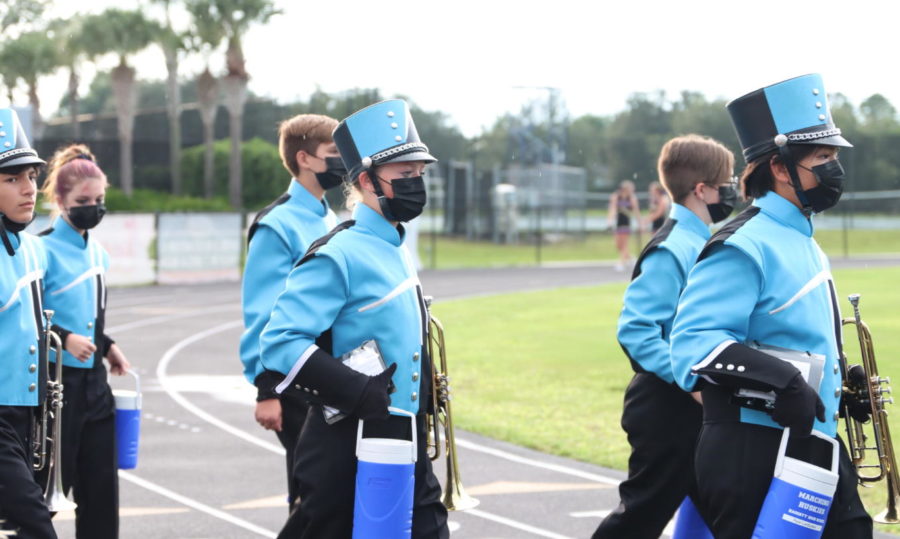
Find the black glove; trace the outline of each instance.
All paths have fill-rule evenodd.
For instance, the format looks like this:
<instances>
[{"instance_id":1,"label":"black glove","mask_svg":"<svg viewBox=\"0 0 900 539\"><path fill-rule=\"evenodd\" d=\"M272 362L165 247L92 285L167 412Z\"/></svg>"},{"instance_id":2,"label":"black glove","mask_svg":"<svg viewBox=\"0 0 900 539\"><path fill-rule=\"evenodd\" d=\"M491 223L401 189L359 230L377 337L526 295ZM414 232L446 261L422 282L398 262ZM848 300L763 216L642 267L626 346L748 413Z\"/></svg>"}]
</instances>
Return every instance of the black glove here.
<instances>
[{"instance_id":1,"label":"black glove","mask_svg":"<svg viewBox=\"0 0 900 539\"><path fill-rule=\"evenodd\" d=\"M377 375L370 377L363 390L358 403L352 414L363 420L374 419L385 419L389 416L388 407L390 404L390 399L389 394L393 391L394 387L391 378L397 367L396 362Z\"/></svg>"},{"instance_id":2,"label":"black glove","mask_svg":"<svg viewBox=\"0 0 900 539\"><path fill-rule=\"evenodd\" d=\"M852 418L860 422L865 423L870 419L871 411L871 405L869 400L868 387L868 381L865 373L865 369L860 365L853 365L848 368L846 384L850 391L842 393L841 402L841 411L843 416L845 406Z\"/></svg>"},{"instance_id":3,"label":"black glove","mask_svg":"<svg viewBox=\"0 0 900 539\"><path fill-rule=\"evenodd\" d=\"M806 383L801 374L797 373L788 383L784 389L776 390L776 397L772 414L773 420L784 427L790 427L792 436L805 437L810 435L815 417L821 421L825 421L825 406L813 388Z\"/></svg>"}]
</instances>

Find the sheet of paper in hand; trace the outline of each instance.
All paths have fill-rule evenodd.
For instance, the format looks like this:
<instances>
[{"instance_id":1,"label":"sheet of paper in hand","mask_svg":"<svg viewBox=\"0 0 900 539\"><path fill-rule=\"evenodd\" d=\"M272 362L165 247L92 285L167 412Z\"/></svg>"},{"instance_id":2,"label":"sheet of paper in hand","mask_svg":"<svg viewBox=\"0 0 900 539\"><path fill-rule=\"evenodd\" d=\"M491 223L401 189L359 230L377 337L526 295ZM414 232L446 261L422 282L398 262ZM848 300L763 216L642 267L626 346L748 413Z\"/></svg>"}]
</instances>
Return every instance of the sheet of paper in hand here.
<instances>
[{"instance_id":1,"label":"sheet of paper in hand","mask_svg":"<svg viewBox=\"0 0 900 539\"><path fill-rule=\"evenodd\" d=\"M385 370L386 366L377 343L373 338L364 342L356 348L342 355L340 360L347 366L361 373L371 376L377 375ZM335 408L328 406L323 406L323 413L327 424L333 424L346 416L346 414Z\"/></svg>"},{"instance_id":2,"label":"sheet of paper in hand","mask_svg":"<svg viewBox=\"0 0 900 539\"><path fill-rule=\"evenodd\" d=\"M761 344L753 340L748 346L779 359L790 363L798 369L808 384L817 391L822 381L825 361L824 355ZM775 393L746 389L739 389L734 393L739 405L765 411L770 411L774 407Z\"/></svg>"}]
</instances>

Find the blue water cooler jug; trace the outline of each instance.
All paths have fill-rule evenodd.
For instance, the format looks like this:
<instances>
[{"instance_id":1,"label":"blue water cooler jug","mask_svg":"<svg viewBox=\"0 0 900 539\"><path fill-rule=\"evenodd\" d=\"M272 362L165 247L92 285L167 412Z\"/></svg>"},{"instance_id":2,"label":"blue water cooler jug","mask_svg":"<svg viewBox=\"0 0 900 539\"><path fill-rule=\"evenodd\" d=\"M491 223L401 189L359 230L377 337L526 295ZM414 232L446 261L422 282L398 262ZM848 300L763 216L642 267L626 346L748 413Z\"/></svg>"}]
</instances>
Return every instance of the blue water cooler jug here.
<instances>
[{"instance_id":1,"label":"blue water cooler jug","mask_svg":"<svg viewBox=\"0 0 900 539\"><path fill-rule=\"evenodd\" d=\"M115 416L118 469L134 469L137 464L139 441L141 409L141 402L142 398L139 377L133 370L126 370L128 374L134 377L135 385L135 391L117 389L113 391L116 407Z\"/></svg>"},{"instance_id":2,"label":"blue water cooler jug","mask_svg":"<svg viewBox=\"0 0 900 539\"><path fill-rule=\"evenodd\" d=\"M676 515L674 531L671 539L715 539L704 520L697 510L690 497L685 497Z\"/></svg>"},{"instance_id":3,"label":"blue water cooler jug","mask_svg":"<svg viewBox=\"0 0 900 539\"><path fill-rule=\"evenodd\" d=\"M356 454L358 459L355 494L353 530L352 539L402 539L411 537L415 471L417 452L416 417L412 413L390 406L390 412L410 416L411 422L412 441L383 438L363 438L363 420L358 423Z\"/></svg>"},{"instance_id":4,"label":"blue water cooler jug","mask_svg":"<svg viewBox=\"0 0 900 539\"><path fill-rule=\"evenodd\" d=\"M817 539L821 537L838 481L838 440L814 430L813 435L830 443L833 449L831 469L826 469L801 460L786 456L787 443L790 435L789 429L785 427L781 442L771 485L763 505L752 536L753 539Z\"/></svg>"}]
</instances>

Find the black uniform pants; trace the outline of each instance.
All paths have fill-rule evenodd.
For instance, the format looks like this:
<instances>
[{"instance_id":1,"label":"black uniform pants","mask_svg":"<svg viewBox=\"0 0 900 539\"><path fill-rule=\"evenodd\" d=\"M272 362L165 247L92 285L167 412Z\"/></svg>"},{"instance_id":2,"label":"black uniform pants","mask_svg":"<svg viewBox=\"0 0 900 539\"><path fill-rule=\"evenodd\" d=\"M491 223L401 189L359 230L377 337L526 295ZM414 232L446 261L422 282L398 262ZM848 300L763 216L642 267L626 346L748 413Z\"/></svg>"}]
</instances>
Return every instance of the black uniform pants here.
<instances>
[{"instance_id":1,"label":"black uniform pants","mask_svg":"<svg viewBox=\"0 0 900 539\"><path fill-rule=\"evenodd\" d=\"M689 394L649 373L636 373L626 391L621 425L627 434L632 450L629 460L629 476L619 485L620 504L600 523L592 538L657 539L685 497L693 492L693 452L702 421L702 408Z\"/></svg>"},{"instance_id":2,"label":"black uniform pants","mask_svg":"<svg viewBox=\"0 0 900 539\"><path fill-rule=\"evenodd\" d=\"M42 489L35 480L33 468L32 450L30 446L31 421L36 408L24 406L0 406L0 519L4 520L0 528L7 530L17 530L16 537L28 539L55 539L57 536L51 522L50 514L44 502Z\"/></svg>"},{"instance_id":3,"label":"black uniform pants","mask_svg":"<svg viewBox=\"0 0 900 539\"><path fill-rule=\"evenodd\" d=\"M101 363L92 368L63 367L64 403L62 417L62 451L61 455L62 481L65 492L71 494L76 505L76 538L81 539L114 539L118 537L118 495L117 454L115 428L115 405L105 368Z\"/></svg>"},{"instance_id":4,"label":"black uniform pants","mask_svg":"<svg viewBox=\"0 0 900 539\"><path fill-rule=\"evenodd\" d=\"M295 452L295 479L297 483L299 500L278 537L282 539L350 539L352 535L357 460L355 454L357 420L352 417L345 418L332 425L325 424L321 406L310 406L309 413L302 429ZM441 489L426 453L424 416L417 417L418 453L415 472L412 531L412 539L448 539L447 510L441 502ZM392 416L386 421L365 421L365 436L410 439L410 421L408 417Z\"/></svg>"},{"instance_id":5,"label":"black uniform pants","mask_svg":"<svg viewBox=\"0 0 900 539\"><path fill-rule=\"evenodd\" d=\"M286 470L288 489L288 496L289 508L292 507L297 495L297 488L294 479L294 453L299 435L306 418L309 406L306 401L296 395L285 393L280 396L280 401L282 412L282 430L275 433L286 452Z\"/></svg>"},{"instance_id":6,"label":"black uniform pants","mask_svg":"<svg viewBox=\"0 0 900 539\"><path fill-rule=\"evenodd\" d=\"M750 539L773 476L782 430L758 425L734 422L704 423L698 442L695 461L698 489L697 507L717 539ZM841 441L838 484L822 535L822 539L867 539L873 536L873 524L858 495L856 472ZM814 443L808 438L790 444L799 444L801 451L804 445Z\"/></svg>"}]
</instances>

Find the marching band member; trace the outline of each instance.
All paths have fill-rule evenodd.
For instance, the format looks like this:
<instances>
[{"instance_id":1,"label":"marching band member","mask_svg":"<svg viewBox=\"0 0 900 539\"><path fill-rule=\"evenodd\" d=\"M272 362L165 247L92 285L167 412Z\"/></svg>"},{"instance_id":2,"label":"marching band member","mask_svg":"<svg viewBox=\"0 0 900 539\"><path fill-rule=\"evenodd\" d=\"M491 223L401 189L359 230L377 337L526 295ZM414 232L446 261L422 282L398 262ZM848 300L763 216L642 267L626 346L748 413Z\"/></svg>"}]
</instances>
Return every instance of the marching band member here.
<instances>
[{"instance_id":1,"label":"marching band member","mask_svg":"<svg viewBox=\"0 0 900 539\"><path fill-rule=\"evenodd\" d=\"M836 437L842 384L839 357L841 352L840 315L828 260L814 240L812 215L834 207L843 191L844 172L838 160L838 148L850 146L833 123L821 77L809 74L768 86L734 100L727 106L748 164L741 176L743 194L754 203L713 236L701 253L682 294L672 331L671 356L675 380L687 391L702 391L704 417L695 455L699 510L717 538L748 538L752 533L772 478L783 429L789 426L796 451L813 455L820 446L817 438L808 436L812 428L830 437ZM872 523L856 493L857 476L841 443L840 448L840 476L822 537L849 539L872 536ZM755 346L777 347L824 356L824 370L818 390L808 384L798 367L759 350ZM768 413L735 393L741 389L775 392L774 408Z\"/></svg>"},{"instance_id":2,"label":"marching band member","mask_svg":"<svg viewBox=\"0 0 900 539\"><path fill-rule=\"evenodd\" d=\"M115 424L115 404L102 358L108 360L111 374L124 375L131 365L118 346L104 331L107 292L104 278L109 266L109 255L89 232L99 224L106 211L104 203L108 181L87 146L74 144L57 151L50 162L42 190L44 199L53 203L59 213L48 228L40 234L47 253L48 265L44 281L45 307L54 310L53 329L64 343L62 379L65 387L62 420L62 483L66 492L72 491L76 505L76 536L85 539L118 538L118 484Z\"/></svg>"},{"instance_id":3,"label":"marching band member","mask_svg":"<svg viewBox=\"0 0 900 539\"><path fill-rule=\"evenodd\" d=\"M621 503L600 523L593 538L658 538L685 496L693 492L693 452L701 421L701 405L674 383L668 343L677 304L689 271L710 235L709 224L723 220L730 214L738 194L731 185L734 162L733 154L719 142L695 134L673 138L662 147L658 162L659 177L674 202L666 221L643 250L636 263L619 320L618 340L636 372L625 393L622 424L632 448L628 478L619 485Z\"/></svg>"},{"instance_id":4,"label":"marching band member","mask_svg":"<svg viewBox=\"0 0 900 539\"><path fill-rule=\"evenodd\" d=\"M3 375L0 379L0 517L3 529L16 530L18 537L44 539L56 537L41 488L35 479L33 468L32 425L36 411L45 397L46 385L44 374L42 333L44 329L41 282L47 263L44 250L39 240L23 230L33 219L37 192L36 181L40 166L45 164L31 147L15 112L9 108L0 110L0 239L3 245L0 256L0 358L3 362Z\"/></svg>"},{"instance_id":5,"label":"marching band member","mask_svg":"<svg viewBox=\"0 0 900 539\"><path fill-rule=\"evenodd\" d=\"M407 105L403 100L389 100L369 106L342 120L333 135L360 202L355 206L353 218L313 244L299 265L291 273L261 337L262 364L286 376L275 391L302 395L313 403L297 444L295 474L300 498L279 537L350 538L352 533L356 468L355 445L357 419L366 419L367 436L410 439L409 418L388 413L388 405L417 414L418 458L416 462L412 527L413 538L448 538L447 513L440 500L441 489L426 455L424 415L429 398L431 374L426 349L428 318L420 285L408 251L403 246L403 223L421 214L426 198L423 175L426 164L435 161L419 138ZM387 369L375 376L362 375L336 359L373 338L379 346ZM335 407L350 416L329 425L324 419L322 405Z\"/></svg>"},{"instance_id":6,"label":"marching band member","mask_svg":"<svg viewBox=\"0 0 900 539\"><path fill-rule=\"evenodd\" d=\"M283 289L287 276L314 240L324 235L338 223L324 198L326 190L342 185L345 170L331 135L338 121L322 115L302 114L283 122L279 128L279 149L284 166L293 176L286 193L258 213L248 232L248 251L242 285L242 302L245 331L241 337L240 354L246 379L258 388L255 418L263 428L275 431L286 452L289 506L296 497L296 488L291 480L296 440L307 414L307 404L302 398L290 393L279 396L273 389L284 377L272 371L266 371L260 361L259 336L268 320L276 298Z\"/></svg>"}]
</instances>

